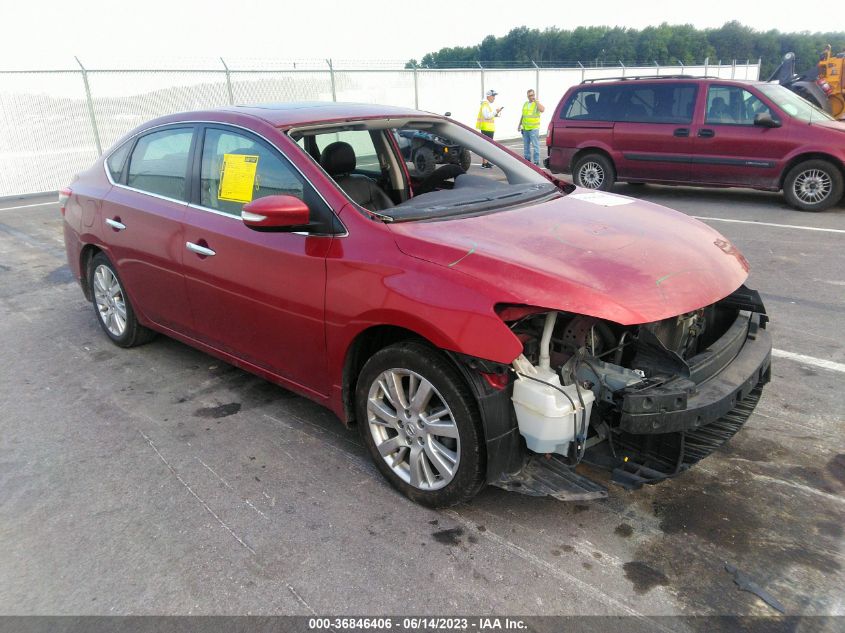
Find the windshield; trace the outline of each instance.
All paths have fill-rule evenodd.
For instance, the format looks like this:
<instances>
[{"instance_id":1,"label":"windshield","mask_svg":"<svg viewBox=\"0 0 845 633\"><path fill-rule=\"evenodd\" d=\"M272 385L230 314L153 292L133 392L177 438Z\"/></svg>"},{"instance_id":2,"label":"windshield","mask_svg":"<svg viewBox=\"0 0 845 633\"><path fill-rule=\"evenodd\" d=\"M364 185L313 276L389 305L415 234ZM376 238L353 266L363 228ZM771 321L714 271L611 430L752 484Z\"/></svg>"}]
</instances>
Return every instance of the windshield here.
<instances>
[{"instance_id":1,"label":"windshield","mask_svg":"<svg viewBox=\"0 0 845 633\"><path fill-rule=\"evenodd\" d=\"M826 120L833 121L835 119L812 104L786 88L777 84L764 84L758 86L761 92L774 102L779 108L794 118L810 123L815 121Z\"/></svg>"},{"instance_id":2,"label":"windshield","mask_svg":"<svg viewBox=\"0 0 845 633\"><path fill-rule=\"evenodd\" d=\"M290 131L291 138L333 178L337 186L354 202L365 209L376 213L386 221L412 221L488 213L562 194L561 190L546 177L495 143L445 118L422 115L412 119L373 119Z\"/></svg>"}]
</instances>

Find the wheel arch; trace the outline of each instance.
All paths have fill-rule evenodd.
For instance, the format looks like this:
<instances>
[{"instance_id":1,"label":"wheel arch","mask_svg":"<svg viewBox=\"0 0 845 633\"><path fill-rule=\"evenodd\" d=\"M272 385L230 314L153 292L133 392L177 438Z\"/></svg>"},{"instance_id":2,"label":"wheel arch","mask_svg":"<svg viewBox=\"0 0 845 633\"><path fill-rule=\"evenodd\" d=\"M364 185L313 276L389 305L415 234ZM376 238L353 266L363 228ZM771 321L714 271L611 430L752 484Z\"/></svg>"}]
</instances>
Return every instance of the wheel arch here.
<instances>
[{"instance_id":1,"label":"wheel arch","mask_svg":"<svg viewBox=\"0 0 845 633\"><path fill-rule=\"evenodd\" d=\"M831 163L837 168L845 179L845 166L841 160L831 154L820 152L807 152L799 154L789 159L782 170L778 182L779 189L783 189L784 183L787 175L794 167L803 162L813 160L822 160Z\"/></svg>"},{"instance_id":2,"label":"wheel arch","mask_svg":"<svg viewBox=\"0 0 845 633\"><path fill-rule=\"evenodd\" d=\"M81 249L79 262L81 276L80 282L84 296L88 301L92 301L92 292L89 283L89 270L91 262L97 254L105 251L95 244L87 244Z\"/></svg>"},{"instance_id":3,"label":"wheel arch","mask_svg":"<svg viewBox=\"0 0 845 633\"><path fill-rule=\"evenodd\" d=\"M597 146L590 146L578 149L572 157L570 164L570 173L574 174L574 166L580 158L586 155L595 153L603 156L608 160L615 171L617 170L617 165L611 154L607 149Z\"/></svg>"}]
</instances>

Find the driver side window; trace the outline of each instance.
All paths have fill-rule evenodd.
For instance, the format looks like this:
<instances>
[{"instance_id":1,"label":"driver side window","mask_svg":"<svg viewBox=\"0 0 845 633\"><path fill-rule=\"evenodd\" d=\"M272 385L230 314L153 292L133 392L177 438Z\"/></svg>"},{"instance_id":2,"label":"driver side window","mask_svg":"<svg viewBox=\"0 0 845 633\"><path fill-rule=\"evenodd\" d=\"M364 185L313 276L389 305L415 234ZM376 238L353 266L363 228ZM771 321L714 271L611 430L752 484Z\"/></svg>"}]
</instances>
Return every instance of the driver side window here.
<instances>
[{"instance_id":1,"label":"driver side window","mask_svg":"<svg viewBox=\"0 0 845 633\"><path fill-rule=\"evenodd\" d=\"M756 114L765 113L772 114L769 108L758 98L748 91L736 86L721 86L715 85L710 87L708 91L706 115L705 123L710 124L753 125Z\"/></svg>"},{"instance_id":2,"label":"driver side window","mask_svg":"<svg viewBox=\"0 0 845 633\"><path fill-rule=\"evenodd\" d=\"M272 195L290 195L305 200L305 186L302 178L278 153L256 139L228 130L209 128L205 132L202 155L200 204L204 207L240 217L244 205L253 200Z\"/></svg>"}]
</instances>

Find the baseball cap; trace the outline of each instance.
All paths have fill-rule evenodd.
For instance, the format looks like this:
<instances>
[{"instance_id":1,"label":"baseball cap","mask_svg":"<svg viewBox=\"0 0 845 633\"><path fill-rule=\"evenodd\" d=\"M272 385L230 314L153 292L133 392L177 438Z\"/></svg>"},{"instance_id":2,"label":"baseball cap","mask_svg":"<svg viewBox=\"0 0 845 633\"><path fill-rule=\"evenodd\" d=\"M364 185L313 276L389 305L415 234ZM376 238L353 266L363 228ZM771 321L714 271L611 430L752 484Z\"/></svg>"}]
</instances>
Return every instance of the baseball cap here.
<instances>
[{"instance_id":1,"label":"baseball cap","mask_svg":"<svg viewBox=\"0 0 845 633\"><path fill-rule=\"evenodd\" d=\"M498 93L494 90L491 89L486 92L486 95L487 97L492 96L496 96Z\"/></svg>"}]
</instances>

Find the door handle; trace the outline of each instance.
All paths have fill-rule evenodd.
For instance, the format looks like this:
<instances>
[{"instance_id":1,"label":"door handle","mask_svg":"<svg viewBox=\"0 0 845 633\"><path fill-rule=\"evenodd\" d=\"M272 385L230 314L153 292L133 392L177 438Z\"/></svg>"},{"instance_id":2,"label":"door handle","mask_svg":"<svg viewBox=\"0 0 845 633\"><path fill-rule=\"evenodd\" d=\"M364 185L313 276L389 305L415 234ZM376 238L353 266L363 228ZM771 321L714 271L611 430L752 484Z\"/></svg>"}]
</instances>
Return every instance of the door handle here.
<instances>
[{"instance_id":1,"label":"door handle","mask_svg":"<svg viewBox=\"0 0 845 633\"><path fill-rule=\"evenodd\" d=\"M217 255L215 251L209 248L190 242L186 242L186 248L191 251L199 255L206 256L212 256Z\"/></svg>"},{"instance_id":2,"label":"door handle","mask_svg":"<svg viewBox=\"0 0 845 633\"><path fill-rule=\"evenodd\" d=\"M125 224L124 224L117 219L106 218L105 221L107 224L117 231L121 231L126 228Z\"/></svg>"},{"instance_id":3,"label":"door handle","mask_svg":"<svg viewBox=\"0 0 845 633\"><path fill-rule=\"evenodd\" d=\"M710 138L715 136L715 131L711 129L700 129L698 132L698 136L704 138Z\"/></svg>"},{"instance_id":4,"label":"door handle","mask_svg":"<svg viewBox=\"0 0 845 633\"><path fill-rule=\"evenodd\" d=\"M690 132L689 128L678 128L674 130L673 135L676 137L688 137L690 133Z\"/></svg>"}]
</instances>

